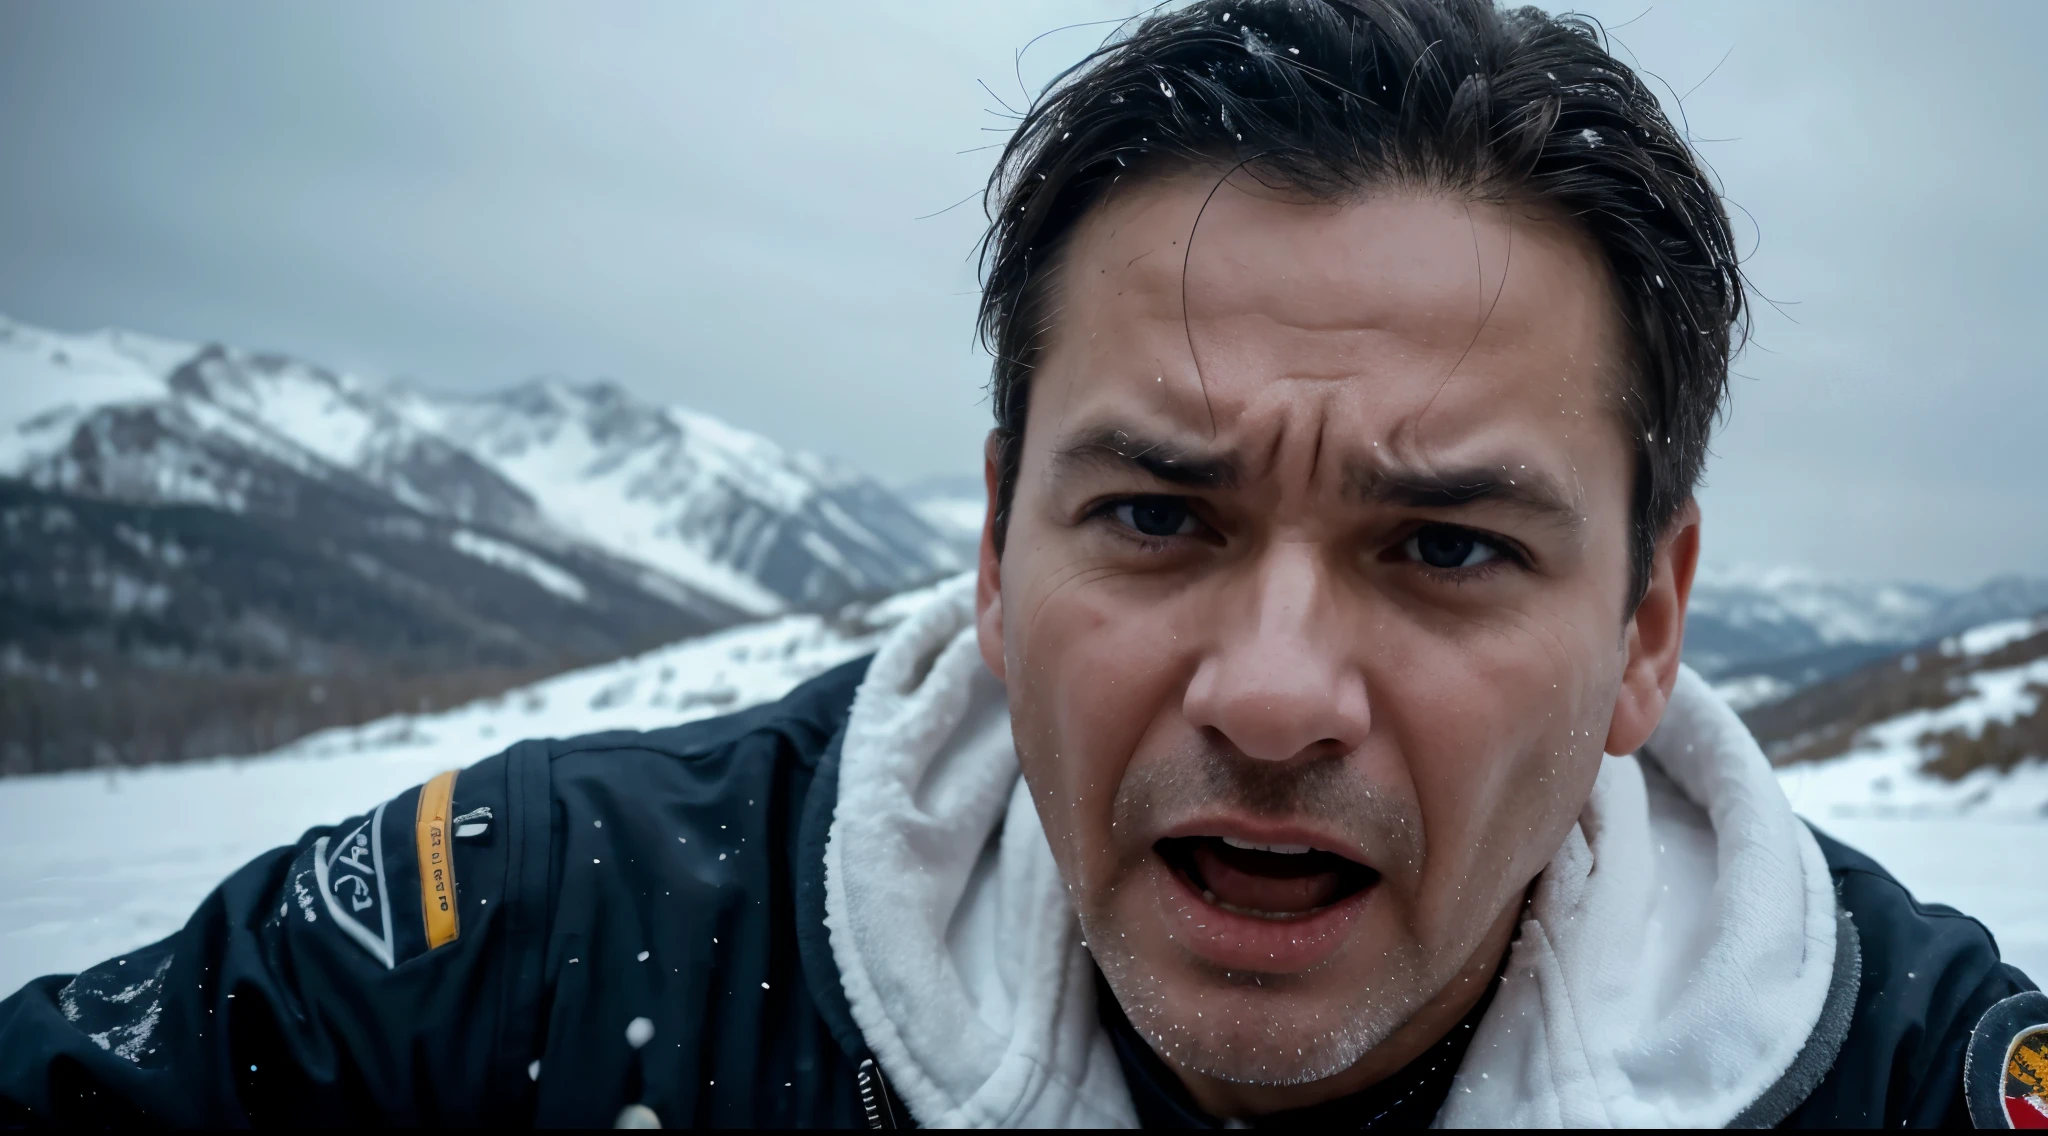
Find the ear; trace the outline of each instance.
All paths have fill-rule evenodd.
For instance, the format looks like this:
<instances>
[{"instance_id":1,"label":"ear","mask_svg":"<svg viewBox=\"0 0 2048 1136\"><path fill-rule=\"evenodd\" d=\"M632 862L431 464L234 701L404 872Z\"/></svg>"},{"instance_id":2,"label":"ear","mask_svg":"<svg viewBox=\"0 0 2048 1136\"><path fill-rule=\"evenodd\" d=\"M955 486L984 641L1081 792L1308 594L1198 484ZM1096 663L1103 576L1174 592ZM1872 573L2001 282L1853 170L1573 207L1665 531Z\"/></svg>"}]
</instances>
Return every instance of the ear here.
<instances>
[{"instance_id":1,"label":"ear","mask_svg":"<svg viewBox=\"0 0 2048 1136\"><path fill-rule=\"evenodd\" d=\"M1605 747L1608 754L1631 754L1646 743L1660 722L1676 680L1680 662L1687 605L1698 558L1700 517L1697 502L1688 501L1656 548L1647 591L1629 623L1626 636L1627 657Z\"/></svg>"},{"instance_id":2,"label":"ear","mask_svg":"<svg viewBox=\"0 0 2048 1136\"><path fill-rule=\"evenodd\" d=\"M976 596L976 627L979 650L988 669L999 680L1006 680L1001 595L1000 562L995 543L996 512L998 507L999 465L1001 443L996 432L991 430L984 448L984 476L987 501L979 550Z\"/></svg>"}]
</instances>

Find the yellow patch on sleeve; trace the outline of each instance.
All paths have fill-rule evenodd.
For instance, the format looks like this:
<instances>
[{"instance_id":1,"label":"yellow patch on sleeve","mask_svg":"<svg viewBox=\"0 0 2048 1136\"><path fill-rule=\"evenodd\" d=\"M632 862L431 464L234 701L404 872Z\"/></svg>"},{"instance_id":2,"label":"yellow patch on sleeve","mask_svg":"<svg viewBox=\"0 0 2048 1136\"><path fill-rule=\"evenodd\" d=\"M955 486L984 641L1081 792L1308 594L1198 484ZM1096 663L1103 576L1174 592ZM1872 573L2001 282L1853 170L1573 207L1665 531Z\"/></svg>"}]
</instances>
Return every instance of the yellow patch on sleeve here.
<instances>
[{"instance_id":1,"label":"yellow patch on sleeve","mask_svg":"<svg viewBox=\"0 0 2048 1136\"><path fill-rule=\"evenodd\" d=\"M454 940L459 936L455 875L453 870L450 817L453 790L458 772L451 770L432 778L420 789L416 825L416 837L426 942L429 951Z\"/></svg>"}]
</instances>

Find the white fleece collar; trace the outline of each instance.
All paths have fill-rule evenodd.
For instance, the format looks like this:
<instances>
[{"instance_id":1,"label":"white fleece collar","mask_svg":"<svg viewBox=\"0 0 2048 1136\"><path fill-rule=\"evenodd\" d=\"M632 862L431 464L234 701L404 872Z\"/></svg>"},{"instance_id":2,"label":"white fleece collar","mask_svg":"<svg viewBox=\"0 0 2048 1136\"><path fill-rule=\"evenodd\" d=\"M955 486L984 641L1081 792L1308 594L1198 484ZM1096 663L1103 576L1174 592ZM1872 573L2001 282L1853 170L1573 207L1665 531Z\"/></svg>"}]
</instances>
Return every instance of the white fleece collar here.
<instances>
[{"instance_id":1,"label":"white fleece collar","mask_svg":"<svg viewBox=\"0 0 2048 1136\"><path fill-rule=\"evenodd\" d=\"M1683 667L1663 721L1641 757L1607 757L1581 819L1539 880L1498 990L1437 1119L1437 1126L1726 1127L1786 1075L1819 1021L1834 977L1837 922L1832 882L1818 843L1794 814L1748 728L1694 671Z\"/></svg>"},{"instance_id":2,"label":"white fleece collar","mask_svg":"<svg viewBox=\"0 0 2048 1136\"><path fill-rule=\"evenodd\" d=\"M1835 969L1834 892L1817 843L1793 814L1748 730L1694 673L1684 669L1664 720L1643 757L1607 758L1582 817L1538 883L1511 953L1506 976L1467 1054L1437 1126L1564 1125L1723 1126L1784 1077L1820 1018ZM1093 969L1013 750L1004 691L982 665L974 639L971 578L960 579L892 634L856 694L841 753L838 802L826 851L826 926L852 1014L871 1050L917 1120L927 1126L1136 1126L1137 1119L1110 1041L1095 1019Z\"/></svg>"},{"instance_id":3,"label":"white fleece collar","mask_svg":"<svg viewBox=\"0 0 2048 1136\"><path fill-rule=\"evenodd\" d=\"M838 799L826 849L826 925L852 1015L886 1075L919 1123L927 1127L1136 1127L1137 1119L1111 1043L1096 1019L1091 962L1014 753L1004 690L980 661L973 625L973 582L970 576L947 585L935 601L893 632L874 659L855 697L841 750Z\"/></svg>"}]
</instances>

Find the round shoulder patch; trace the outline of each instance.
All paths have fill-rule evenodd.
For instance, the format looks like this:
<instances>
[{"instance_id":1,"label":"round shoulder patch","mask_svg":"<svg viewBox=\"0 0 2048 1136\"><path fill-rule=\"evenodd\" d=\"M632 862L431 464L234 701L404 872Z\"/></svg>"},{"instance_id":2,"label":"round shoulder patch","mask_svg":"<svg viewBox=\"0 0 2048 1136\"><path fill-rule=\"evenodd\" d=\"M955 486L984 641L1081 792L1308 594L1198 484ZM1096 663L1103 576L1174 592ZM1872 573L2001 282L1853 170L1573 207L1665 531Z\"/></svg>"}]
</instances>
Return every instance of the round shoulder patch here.
<instances>
[{"instance_id":1,"label":"round shoulder patch","mask_svg":"<svg viewBox=\"0 0 2048 1136\"><path fill-rule=\"evenodd\" d=\"M1977 1128L2033 1129L2048 1130L2048 995L2037 991L2007 997L1987 1010L1974 1029L1965 1061L1964 1084L1971 1120Z\"/></svg>"}]
</instances>

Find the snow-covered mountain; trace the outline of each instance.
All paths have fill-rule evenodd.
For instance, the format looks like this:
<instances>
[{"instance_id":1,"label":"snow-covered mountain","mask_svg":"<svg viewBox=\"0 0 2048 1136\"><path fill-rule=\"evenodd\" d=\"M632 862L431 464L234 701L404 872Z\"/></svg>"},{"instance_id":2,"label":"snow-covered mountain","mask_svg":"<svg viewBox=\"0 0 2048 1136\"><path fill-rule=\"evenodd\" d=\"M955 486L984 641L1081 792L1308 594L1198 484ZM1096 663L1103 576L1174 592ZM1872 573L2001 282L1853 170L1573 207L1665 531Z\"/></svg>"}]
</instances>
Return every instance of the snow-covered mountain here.
<instances>
[{"instance_id":1,"label":"snow-covered mountain","mask_svg":"<svg viewBox=\"0 0 2048 1136\"><path fill-rule=\"evenodd\" d=\"M490 527L539 544L583 546L641 566L658 593L693 594L749 614L833 609L854 599L890 594L960 567L946 540L880 484L828 459L790 451L702 414L634 399L616 384L544 381L481 397L438 397L416 389L382 389L289 356L193 345L116 331L67 336L0 318L0 476L18 476L43 487L135 500L245 509L266 486L250 465L283 465L306 477L352 480L380 491L414 512Z\"/></svg>"},{"instance_id":2,"label":"snow-covered mountain","mask_svg":"<svg viewBox=\"0 0 2048 1136\"><path fill-rule=\"evenodd\" d=\"M2048 579L2006 576L1969 589L1948 589L1922 583L1853 581L1827 577L1804 569L1702 566L1690 602L1685 650L1687 661L1742 704L1761 704L1823 679L1845 673L1872 660L1976 625L2048 611Z\"/></svg>"},{"instance_id":3,"label":"snow-covered mountain","mask_svg":"<svg viewBox=\"0 0 2048 1136\"><path fill-rule=\"evenodd\" d=\"M927 582L959 566L945 540L879 484L828 460L792 452L698 413L636 401L612 384L533 383L488 397L450 398L371 385L300 359L111 331L67 335L0 319L0 563L0 773L268 749L309 729L376 716L424 700L438 706L544 673L784 611L828 611Z\"/></svg>"},{"instance_id":4,"label":"snow-covered mountain","mask_svg":"<svg viewBox=\"0 0 2048 1136\"><path fill-rule=\"evenodd\" d=\"M480 522L533 537L546 531L532 497L443 434L421 428L394 407L390 398L345 376L284 355L244 352L209 344L189 356L168 374L165 385L180 405L210 408L261 427L380 487L414 510L468 522Z\"/></svg>"},{"instance_id":5,"label":"snow-covered mountain","mask_svg":"<svg viewBox=\"0 0 2048 1136\"><path fill-rule=\"evenodd\" d=\"M755 613L831 609L853 600L891 594L961 566L942 536L878 483L834 461L794 451L691 410L638 401L615 383L547 380L476 398L439 398L408 391L397 403L411 421L433 436L460 437L471 451L530 495L550 522L578 539L670 574Z\"/></svg>"}]
</instances>

